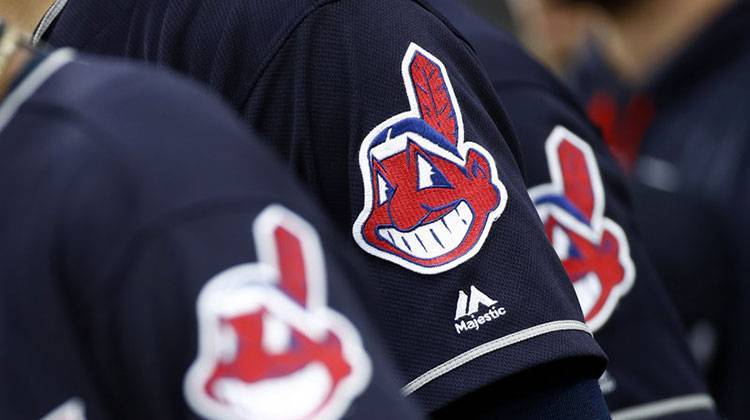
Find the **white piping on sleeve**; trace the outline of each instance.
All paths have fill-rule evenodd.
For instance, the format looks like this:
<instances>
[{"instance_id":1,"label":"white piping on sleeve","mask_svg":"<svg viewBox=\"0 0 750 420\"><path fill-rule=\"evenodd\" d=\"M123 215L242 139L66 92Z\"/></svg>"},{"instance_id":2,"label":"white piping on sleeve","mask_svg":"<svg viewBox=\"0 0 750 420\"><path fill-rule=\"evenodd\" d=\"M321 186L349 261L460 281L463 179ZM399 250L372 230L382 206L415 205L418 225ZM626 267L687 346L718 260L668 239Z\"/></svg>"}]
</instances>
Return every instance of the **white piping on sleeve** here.
<instances>
[{"instance_id":1,"label":"white piping on sleeve","mask_svg":"<svg viewBox=\"0 0 750 420\"><path fill-rule=\"evenodd\" d=\"M618 410L611 413L613 420L640 420L653 419L669 415L693 411L714 410L715 404L711 396L704 394L689 394L636 406Z\"/></svg>"},{"instance_id":2,"label":"white piping on sleeve","mask_svg":"<svg viewBox=\"0 0 750 420\"><path fill-rule=\"evenodd\" d=\"M52 53L29 74L0 104L0 132L2 132L13 117L21 105L53 74L62 67L71 61L75 55L74 50L66 48L58 50Z\"/></svg>"},{"instance_id":3,"label":"white piping on sleeve","mask_svg":"<svg viewBox=\"0 0 750 420\"><path fill-rule=\"evenodd\" d=\"M485 343L461 354L424 373L407 384L401 389L402 395L407 396L434 380L447 373L471 361L494 351L535 337L553 332L566 330L581 331L591 334L589 327L582 322L573 320L559 320L537 325L496 339Z\"/></svg>"}]
</instances>

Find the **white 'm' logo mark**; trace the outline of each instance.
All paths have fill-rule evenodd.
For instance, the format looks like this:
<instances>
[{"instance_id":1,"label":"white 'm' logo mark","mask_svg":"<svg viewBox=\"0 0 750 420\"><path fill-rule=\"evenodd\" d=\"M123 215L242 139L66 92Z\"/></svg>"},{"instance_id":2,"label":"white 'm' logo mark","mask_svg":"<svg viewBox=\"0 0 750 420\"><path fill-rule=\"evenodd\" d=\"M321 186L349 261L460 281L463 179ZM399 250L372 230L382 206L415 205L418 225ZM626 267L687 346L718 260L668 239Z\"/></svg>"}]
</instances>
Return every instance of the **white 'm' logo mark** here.
<instances>
[{"instance_id":1,"label":"white 'm' logo mark","mask_svg":"<svg viewBox=\"0 0 750 420\"><path fill-rule=\"evenodd\" d=\"M467 295L463 290L459 291L458 301L457 302L455 320L457 320L463 317L477 313L479 310L479 304L489 307L496 305L497 301L489 297L472 285L470 288L470 295Z\"/></svg>"},{"instance_id":2,"label":"white 'm' logo mark","mask_svg":"<svg viewBox=\"0 0 750 420\"><path fill-rule=\"evenodd\" d=\"M61 405L40 420L86 420L85 409L83 401L78 398L72 398Z\"/></svg>"},{"instance_id":3,"label":"white 'm' logo mark","mask_svg":"<svg viewBox=\"0 0 750 420\"><path fill-rule=\"evenodd\" d=\"M488 323L505 315L507 310L503 307L496 307L498 301L490 297L472 285L468 294L461 289L458 293L458 297L454 321L456 321L454 326L458 334L467 331L480 329L481 325ZM485 309L480 314L480 303Z\"/></svg>"}]
</instances>

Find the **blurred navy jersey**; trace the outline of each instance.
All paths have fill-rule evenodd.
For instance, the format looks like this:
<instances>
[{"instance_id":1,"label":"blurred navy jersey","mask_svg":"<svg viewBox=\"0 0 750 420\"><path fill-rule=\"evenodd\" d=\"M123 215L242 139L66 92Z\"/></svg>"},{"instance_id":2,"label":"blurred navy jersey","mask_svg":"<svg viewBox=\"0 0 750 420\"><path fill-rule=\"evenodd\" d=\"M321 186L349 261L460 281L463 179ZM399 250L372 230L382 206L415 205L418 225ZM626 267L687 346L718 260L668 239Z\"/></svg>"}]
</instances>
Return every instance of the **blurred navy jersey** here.
<instances>
[{"instance_id":1,"label":"blurred navy jersey","mask_svg":"<svg viewBox=\"0 0 750 420\"><path fill-rule=\"evenodd\" d=\"M361 308L369 306L349 286L359 281L358 265L310 203L271 156L251 140L243 125L217 99L172 76L88 57L73 60L71 50L59 50L35 67L0 106L0 190L8 199L0 210L0 272L4 273L0 309L0 419L61 418L144 418L156 419L189 418L417 418L398 392L398 383Z\"/></svg>"},{"instance_id":2,"label":"blurred navy jersey","mask_svg":"<svg viewBox=\"0 0 750 420\"><path fill-rule=\"evenodd\" d=\"M600 382L613 415L643 405L668 401L676 411L692 412L689 418L714 418L710 412L711 400L706 394L700 375L691 358L675 311L649 261L633 222L629 191L623 176L599 135L571 94L552 74L530 58L511 37L499 31L451 0L430 0L472 43L486 67L493 85L513 124L524 155L529 192L544 223L545 230L573 283L587 322L610 359L609 367Z\"/></svg>"},{"instance_id":3,"label":"blurred navy jersey","mask_svg":"<svg viewBox=\"0 0 750 420\"><path fill-rule=\"evenodd\" d=\"M517 147L506 118L472 50L453 30L419 2L407 0L361 1L321 1L275 0L207 2L130 1L120 6L82 0L69 2L46 37L55 45L78 45L87 51L127 56L169 66L206 82L225 97L286 161L332 216L337 227L367 258L365 281L378 291L377 309L370 311L385 335L405 380L403 393L415 396L429 412L483 387L535 366L562 360L583 359L592 369L576 373L583 378L603 369L603 356L585 325L574 292L553 249L549 246L520 174Z\"/></svg>"},{"instance_id":4,"label":"blurred navy jersey","mask_svg":"<svg viewBox=\"0 0 750 420\"><path fill-rule=\"evenodd\" d=\"M750 406L743 384L750 373L750 358L747 351L750 340L750 331L746 326L750 319L750 257L749 224L750 204L750 150L747 145L750 140L750 100L745 93L750 89L750 35L747 31L750 9L748 1L737 1L640 87L627 87L620 83L594 49L573 75L575 85L586 102L592 119L601 126L607 142L623 164L631 170L637 220L644 234L645 243L694 341L694 354L706 367L720 406L730 418L746 416Z\"/></svg>"}]
</instances>

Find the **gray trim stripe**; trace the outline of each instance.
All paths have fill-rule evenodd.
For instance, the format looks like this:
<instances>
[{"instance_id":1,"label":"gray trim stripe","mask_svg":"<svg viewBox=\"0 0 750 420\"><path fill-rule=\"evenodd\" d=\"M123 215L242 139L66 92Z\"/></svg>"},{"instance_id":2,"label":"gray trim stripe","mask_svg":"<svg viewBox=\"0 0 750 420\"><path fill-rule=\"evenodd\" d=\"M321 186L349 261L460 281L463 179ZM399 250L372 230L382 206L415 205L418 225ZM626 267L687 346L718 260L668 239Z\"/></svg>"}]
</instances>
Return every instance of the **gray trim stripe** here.
<instances>
[{"instance_id":1,"label":"gray trim stripe","mask_svg":"<svg viewBox=\"0 0 750 420\"><path fill-rule=\"evenodd\" d=\"M32 43L37 44L41 39L57 17L66 5L69 0L55 0L51 7L47 11L38 25L32 36Z\"/></svg>"},{"instance_id":2,"label":"gray trim stripe","mask_svg":"<svg viewBox=\"0 0 750 420\"><path fill-rule=\"evenodd\" d=\"M447 373L475 359L499 349L542 335L553 332L569 330L582 331L591 334L590 329L582 322L574 320L561 320L542 324L507 335L485 343L461 354L426 372L410 382L401 389L402 395L407 396L434 380Z\"/></svg>"},{"instance_id":3,"label":"gray trim stripe","mask_svg":"<svg viewBox=\"0 0 750 420\"><path fill-rule=\"evenodd\" d=\"M0 132L2 132L13 117L21 105L53 74L62 67L73 59L74 55L73 49L59 49L52 53L29 74L0 104Z\"/></svg>"},{"instance_id":4,"label":"gray trim stripe","mask_svg":"<svg viewBox=\"0 0 750 420\"><path fill-rule=\"evenodd\" d=\"M714 410L715 406L714 400L707 394L691 394L662 400L611 412L612 420L637 420L654 419L659 417L692 411L710 410Z\"/></svg>"}]
</instances>

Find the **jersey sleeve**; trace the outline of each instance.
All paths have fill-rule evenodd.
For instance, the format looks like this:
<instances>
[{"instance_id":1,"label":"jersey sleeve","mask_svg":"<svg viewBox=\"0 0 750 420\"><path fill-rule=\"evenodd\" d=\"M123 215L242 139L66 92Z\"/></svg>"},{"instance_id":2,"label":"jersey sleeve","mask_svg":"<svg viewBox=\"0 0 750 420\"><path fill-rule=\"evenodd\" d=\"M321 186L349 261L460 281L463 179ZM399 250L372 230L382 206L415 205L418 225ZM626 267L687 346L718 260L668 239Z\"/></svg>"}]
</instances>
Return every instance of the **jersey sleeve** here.
<instances>
[{"instance_id":1,"label":"jersey sleeve","mask_svg":"<svg viewBox=\"0 0 750 420\"><path fill-rule=\"evenodd\" d=\"M587 322L611 361L600 383L613 415L636 412L649 404L659 406L670 400L677 412L711 418L713 404L687 347L684 332L674 308L650 262L634 224L629 191L623 176L598 133L578 109L561 94L557 96L552 88L504 81L494 84L522 141L523 155L533 163L526 167L531 196L544 223L547 235L561 259L574 285ZM647 360L635 354L650 354ZM605 256L615 250L611 259Z\"/></svg>"},{"instance_id":2,"label":"jersey sleeve","mask_svg":"<svg viewBox=\"0 0 750 420\"><path fill-rule=\"evenodd\" d=\"M346 0L240 0L220 3L140 1L109 19L94 19L96 23L81 25L80 12L88 7L82 2L70 2L51 31L50 42L73 42L87 51L128 56L172 67L204 81L235 107L302 179L306 191L323 205L338 232L366 259L363 278L354 284L375 288L376 303L369 312L383 331L403 376L403 390L433 410L486 385L550 361L580 357L601 369L604 357L584 325L573 290L545 237L523 185L517 142L481 68L467 44L423 6L424 1L396 0L357 2ZM66 31L85 34L65 36Z\"/></svg>"},{"instance_id":3,"label":"jersey sleeve","mask_svg":"<svg viewBox=\"0 0 750 420\"><path fill-rule=\"evenodd\" d=\"M556 255L547 242L534 207L529 200L518 163L517 146L490 85L470 48L442 21L415 1L363 2L336 1L318 7L299 24L269 61L246 103L243 114L302 178L304 187L319 198L340 232L366 257L366 281L378 290L377 308L371 311L382 330L404 378L402 390L431 411L492 383L552 361L582 358L600 370L603 358L582 318L575 294Z\"/></svg>"},{"instance_id":4,"label":"jersey sleeve","mask_svg":"<svg viewBox=\"0 0 750 420\"><path fill-rule=\"evenodd\" d=\"M37 342L61 334L61 354L39 352L40 365L49 369L41 376L50 389L21 388L30 394L54 394L54 404L63 404L62 395L82 402L91 417L166 418L312 418L315 414L335 419L349 413L358 418L416 418L415 412L400 396L395 375L373 329L364 316L364 297L348 285L362 276L323 218L276 161L215 98L177 78L87 57L86 64L71 62L46 83L44 102L27 106L32 109L53 111L32 121L47 126L50 119L63 123L31 142L48 146L39 154L53 162L28 166L48 170L32 180L56 194L33 195L51 215L42 221L54 224L54 238L41 255L52 256L41 264L57 293L49 314L64 313L65 319L28 331ZM47 297L47 289L23 295ZM28 254L24 266L33 265Z\"/></svg>"},{"instance_id":5,"label":"jersey sleeve","mask_svg":"<svg viewBox=\"0 0 750 420\"><path fill-rule=\"evenodd\" d=\"M346 414L356 418L418 418L399 394L396 380L374 330L364 316L361 301L347 284L358 275L353 263L346 262L346 253L335 252L336 239L325 238L302 216L273 198L254 197L239 203L173 215L167 224L157 227L130 246L131 250L114 269L112 281L120 285L108 305L114 314L106 334L115 343L113 353L119 355L110 379L115 383L125 380L127 394L117 397L130 402L128 410L135 415L165 417L172 413L209 418L281 418L323 414L336 418Z\"/></svg>"}]
</instances>

